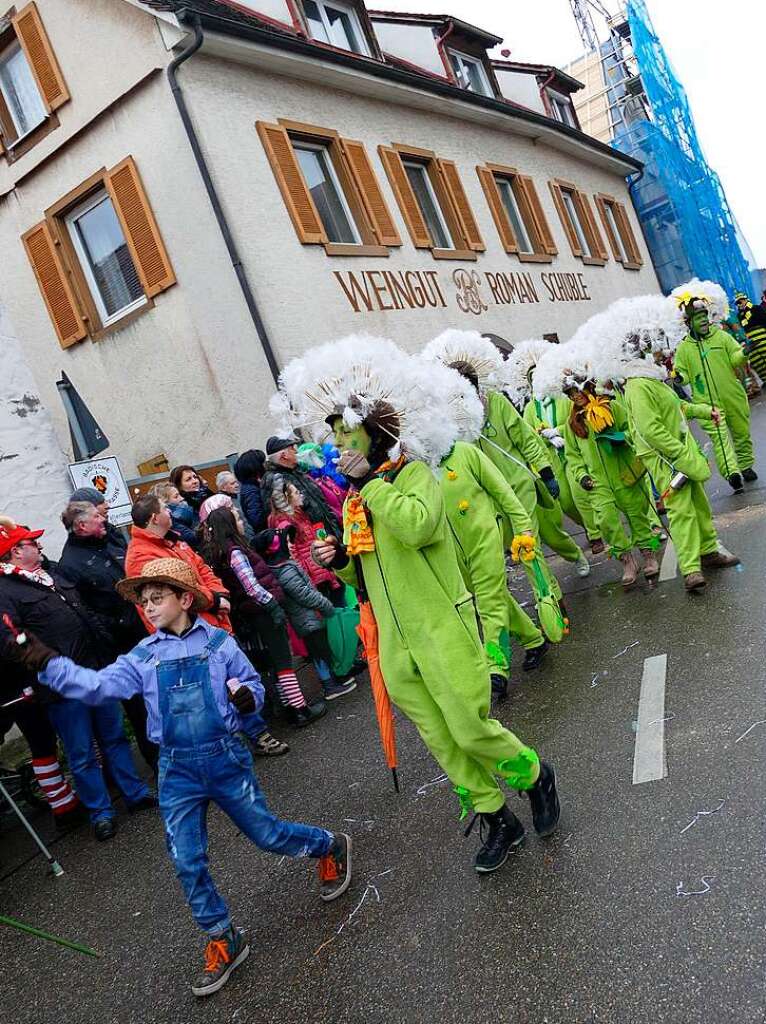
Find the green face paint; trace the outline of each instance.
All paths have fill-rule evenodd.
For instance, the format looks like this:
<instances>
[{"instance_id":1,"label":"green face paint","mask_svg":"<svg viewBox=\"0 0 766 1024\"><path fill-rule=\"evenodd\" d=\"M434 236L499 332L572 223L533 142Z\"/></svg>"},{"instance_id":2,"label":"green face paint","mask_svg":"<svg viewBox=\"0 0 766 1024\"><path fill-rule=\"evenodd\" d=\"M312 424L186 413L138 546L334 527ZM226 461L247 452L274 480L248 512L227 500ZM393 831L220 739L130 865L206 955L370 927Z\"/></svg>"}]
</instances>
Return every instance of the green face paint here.
<instances>
[{"instance_id":1,"label":"green face paint","mask_svg":"<svg viewBox=\"0 0 766 1024\"><path fill-rule=\"evenodd\" d=\"M334 422L333 428L336 445L341 452L345 450L357 451L366 456L368 455L371 447L371 437L362 425L351 429L345 425L342 418L338 417Z\"/></svg>"},{"instance_id":2,"label":"green face paint","mask_svg":"<svg viewBox=\"0 0 766 1024\"><path fill-rule=\"evenodd\" d=\"M699 336L705 337L710 331L709 313L707 309L700 309L692 311L689 322L692 331Z\"/></svg>"}]
</instances>

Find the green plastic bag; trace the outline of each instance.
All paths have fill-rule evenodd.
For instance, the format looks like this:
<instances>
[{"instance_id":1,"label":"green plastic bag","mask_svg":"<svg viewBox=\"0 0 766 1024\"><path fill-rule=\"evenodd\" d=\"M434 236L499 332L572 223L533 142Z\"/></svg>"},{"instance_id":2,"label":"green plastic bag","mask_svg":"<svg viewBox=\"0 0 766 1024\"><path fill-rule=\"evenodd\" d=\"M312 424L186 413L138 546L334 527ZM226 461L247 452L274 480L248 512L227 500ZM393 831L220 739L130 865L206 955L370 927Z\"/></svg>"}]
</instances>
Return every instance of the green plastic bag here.
<instances>
[{"instance_id":1,"label":"green plastic bag","mask_svg":"<svg viewBox=\"0 0 766 1024\"><path fill-rule=\"evenodd\" d=\"M336 610L335 614L326 620L327 637L332 657L331 669L336 676L342 676L348 673L357 658L359 639L356 629L359 623L359 612L358 607L348 607Z\"/></svg>"},{"instance_id":2,"label":"green plastic bag","mask_svg":"<svg viewBox=\"0 0 766 1024\"><path fill-rule=\"evenodd\" d=\"M550 591L537 557L533 563L533 567L540 595L537 599L536 606L541 630L550 642L558 644L569 631L568 621L563 616L557 600Z\"/></svg>"}]
</instances>

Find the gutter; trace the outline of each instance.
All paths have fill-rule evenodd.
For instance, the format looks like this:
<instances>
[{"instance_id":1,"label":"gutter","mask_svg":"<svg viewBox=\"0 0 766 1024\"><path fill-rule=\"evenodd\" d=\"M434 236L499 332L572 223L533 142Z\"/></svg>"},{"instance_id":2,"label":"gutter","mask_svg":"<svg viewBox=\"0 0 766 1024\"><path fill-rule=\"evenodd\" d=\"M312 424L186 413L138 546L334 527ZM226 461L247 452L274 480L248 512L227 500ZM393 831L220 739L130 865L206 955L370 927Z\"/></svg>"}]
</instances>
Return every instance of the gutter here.
<instances>
[{"instance_id":1,"label":"gutter","mask_svg":"<svg viewBox=\"0 0 766 1024\"><path fill-rule=\"evenodd\" d=\"M229 225L187 107L185 99L177 78L178 69L201 48L204 38L200 17L183 9L177 13L178 22L193 29L194 37L170 63L167 68L167 77L185 131L207 193L241 290L274 382L278 382L280 369L267 331Z\"/></svg>"}]
</instances>

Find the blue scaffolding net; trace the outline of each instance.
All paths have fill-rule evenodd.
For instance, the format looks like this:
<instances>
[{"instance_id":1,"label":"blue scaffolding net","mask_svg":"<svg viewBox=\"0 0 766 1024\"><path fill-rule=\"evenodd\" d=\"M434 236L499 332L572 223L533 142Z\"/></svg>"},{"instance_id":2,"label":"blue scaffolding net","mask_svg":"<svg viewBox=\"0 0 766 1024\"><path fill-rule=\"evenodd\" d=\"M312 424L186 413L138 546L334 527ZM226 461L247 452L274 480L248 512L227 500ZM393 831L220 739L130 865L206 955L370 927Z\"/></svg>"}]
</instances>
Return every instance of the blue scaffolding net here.
<instances>
[{"instance_id":1,"label":"blue scaffolding net","mask_svg":"<svg viewBox=\"0 0 766 1024\"><path fill-rule=\"evenodd\" d=\"M627 20L641 81L629 78L611 40L602 49L607 86L621 114L614 126L614 146L644 161L644 173L632 180L631 191L661 286L666 293L693 276L719 282L731 297L736 290L753 291L755 262L732 213L718 175L708 165L699 142L685 90L673 72L664 49L653 28L644 0L627 0ZM641 102L631 102L631 95L641 95Z\"/></svg>"}]
</instances>

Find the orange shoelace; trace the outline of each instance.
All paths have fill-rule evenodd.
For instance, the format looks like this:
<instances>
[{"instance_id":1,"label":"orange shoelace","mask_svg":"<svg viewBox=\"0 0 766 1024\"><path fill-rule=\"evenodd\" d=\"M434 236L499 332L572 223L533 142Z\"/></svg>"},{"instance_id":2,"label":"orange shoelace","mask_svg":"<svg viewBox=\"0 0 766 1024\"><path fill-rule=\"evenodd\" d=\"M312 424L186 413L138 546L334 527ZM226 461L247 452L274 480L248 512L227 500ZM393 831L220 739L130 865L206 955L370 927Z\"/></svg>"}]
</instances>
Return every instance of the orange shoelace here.
<instances>
[{"instance_id":1,"label":"orange shoelace","mask_svg":"<svg viewBox=\"0 0 766 1024\"><path fill-rule=\"evenodd\" d=\"M319 859L318 866L319 882L329 882L338 880L339 874L336 861L332 854L327 854Z\"/></svg>"},{"instance_id":2,"label":"orange shoelace","mask_svg":"<svg viewBox=\"0 0 766 1024\"><path fill-rule=\"evenodd\" d=\"M229 963L230 957L228 949L228 945L225 939L210 940L205 949L205 973L212 973L216 972L220 966Z\"/></svg>"}]
</instances>

